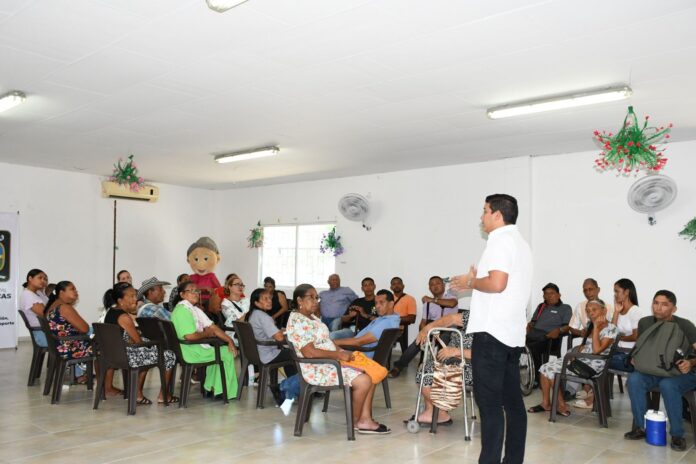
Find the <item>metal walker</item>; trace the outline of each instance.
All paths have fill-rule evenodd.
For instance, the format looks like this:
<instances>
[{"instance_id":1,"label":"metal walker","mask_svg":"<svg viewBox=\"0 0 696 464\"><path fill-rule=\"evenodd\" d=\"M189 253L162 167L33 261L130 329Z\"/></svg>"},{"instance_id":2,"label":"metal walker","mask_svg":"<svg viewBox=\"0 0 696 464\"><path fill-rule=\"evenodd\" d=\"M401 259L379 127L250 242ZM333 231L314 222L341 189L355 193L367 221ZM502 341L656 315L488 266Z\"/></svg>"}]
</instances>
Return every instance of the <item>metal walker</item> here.
<instances>
[{"instance_id":1,"label":"metal walker","mask_svg":"<svg viewBox=\"0 0 696 464\"><path fill-rule=\"evenodd\" d=\"M420 368L420 381L418 394L414 416L406 425L408 433L418 433L420 426L418 422L418 417L420 412L423 384L426 376L433 378L433 373L426 374L425 370L428 360L432 358L434 362L438 362L436 356L437 352L444 344L439 338L439 334L445 332L457 333L461 334L460 330L453 328L433 328L428 333L423 361ZM462 389L464 417L465 438L466 442L471 440L471 435L476 417L473 391L471 387L467 387L465 381L465 374L466 360L464 354L463 337L460 335L459 340L461 361L460 365L462 369ZM437 426L437 417L439 409L436 406L434 409L430 432L436 434ZM467 399L471 400L472 422L470 431L469 423Z\"/></svg>"}]
</instances>

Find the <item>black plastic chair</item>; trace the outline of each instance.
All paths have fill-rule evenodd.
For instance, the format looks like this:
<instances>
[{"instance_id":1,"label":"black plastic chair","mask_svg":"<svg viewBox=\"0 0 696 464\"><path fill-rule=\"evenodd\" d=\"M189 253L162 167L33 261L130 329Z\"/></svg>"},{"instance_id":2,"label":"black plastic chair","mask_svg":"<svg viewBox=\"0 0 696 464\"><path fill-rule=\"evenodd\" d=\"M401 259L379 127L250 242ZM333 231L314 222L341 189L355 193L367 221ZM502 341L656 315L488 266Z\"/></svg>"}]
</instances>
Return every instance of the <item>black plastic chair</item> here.
<instances>
[{"instance_id":1,"label":"black plastic chair","mask_svg":"<svg viewBox=\"0 0 696 464\"><path fill-rule=\"evenodd\" d=\"M28 379L27 386L33 386L36 380L40 378L43 362L48 349L45 347L39 346L36 340L36 336L35 331L42 331L41 327L32 327L29 322L26 316L22 310L17 310L26 327L29 332L33 346L32 361L31 361Z\"/></svg>"},{"instance_id":2,"label":"black plastic chair","mask_svg":"<svg viewBox=\"0 0 696 464\"><path fill-rule=\"evenodd\" d=\"M275 346L283 349L283 344L273 341L260 341L255 338L252 327L249 323L241 321L234 321L233 323L239 342L239 346L241 354L241 366L238 378L238 391L237 400L241 397L243 387L248 376L248 366L252 364L260 367L260 372L258 386L256 407L260 410L264 408L266 388L270 385L277 385L278 369L285 366L293 366L295 361L291 360L265 364L261 361L258 351L258 346Z\"/></svg>"},{"instance_id":3,"label":"black plastic chair","mask_svg":"<svg viewBox=\"0 0 696 464\"><path fill-rule=\"evenodd\" d=\"M573 351L566 354L563 359L562 371L554 376L553 391L551 410L549 421L555 423L557 414L558 398L561 383L569 381L584 384L591 385L593 389L595 398L594 405L598 413L598 419L601 427L608 428L608 423L607 418L611 416L611 410L609 390L610 386L609 381L609 362L618 345L621 334L617 334L608 354L604 355L594 354L589 354ZM568 372L567 369L568 364L571 360L578 358L585 360L605 360L603 369L598 374L591 378L580 377Z\"/></svg>"},{"instance_id":4,"label":"black plastic chair","mask_svg":"<svg viewBox=\"0 0 696 464\"><path fill-rule=\"evenodd\" d=\"M309 420L311 409L311 405L314 393L321 392L325 392L325 398L322 412L326 412L328 409L329 392L333 390L342 390L344 395L345 408L347 425L347 439L351 441L355 440L355 435L353 426L352 407L351 387L344 384L340 362L334 359L322 358L315 358L311 359L298 357L292 345L286 338L286 343L290 348L291 356L296 366L300 383L300 395L294 430L294 436L300 437L302 434L304 423ZM323 386L313 385L306 382L302 374L301 367L302 364L329 364L335 367L337 371L338 385L330 386Z\"/></svg>"},{"instance_id":5,"label":"black plastic chair","mask_svg":"<svg viewBox=\"0 0 696 464\"><path fill-rule=\"evenodd\" d=\"M97 389L94 396L93 409L98 409L99 402L103 399L105 384L105 377L107 369L120 369L127 372L126 381L128 403L127 410L127 415L136 415L136 410L138 377L141 370L146 370L153 367L158 367L160 372L160 379L162 390L166 391L164 358L161 344L153 341L134 344L127 344L123 337L121 328L115 324L93 323L95 338L98 349L98 370ZM129 366L126 346L139 347L150 347L154 346L158 348L158 361L153 364L136 367Z\"/></svg>"},{"instance_id":6,"label":"black plastic chair","mask_svg":"<svg viewBox=\"0 0 696 464\"><path fill-rule=\"evenodd\" d=\"M374 352L373 356L373 360L389 370L389 360L393 347L399 338L401 333L400 328L395 328L391 329L384 329L376 346L371 348L348 346L344 346L343 348L351 351ZM388 381L388 375L381 383L383 387L384 396L387 409L391 409L391 402ZM327 399L329 395L327 391Z\"/></svg>"},{"instance_id":7,"label":"black plastic chair","mask_svg":"<svg viewBox=\"0 0 696 464\"><path fill-rule=\"evenodd\" d=\"M75 336L71 336L59 337L54 335L50 329L48 321L44 318L38 317L41 328L45 335L47 340L47 352L49 356L48 367L43 394L48 395L52 389L51 403L56 404L60 402L66 369L77 364L87 363L87 390L93 390L93 363L96 356L87 356L79 358L69 359L62 357L58 352L57 346L59 342L83 340L86 341L91 340L87 334Z\"/></svg>"},{"instance_id":8,"label":"black plastic chair","mask_svg":"<svg viewBox=\"0 0 696 464\"><path fill-rule=\"evenodd\" d=\"M179 407L187 407L191 384L191 379L194 368L203 367L216 364L219 365L221 377L223 400L225 404L229 403L227 391L225 367L220 354L221 347L227 346L223 341L217 338L210 338L200 339L193 342L178 339L174 325L169 321L157 320L165 337L166 346L175 353L178 363L182 366L180 400ZM199 363L190 363L185 360L181 348L182 344L188 345L203 344L208 344L214 347L215 359L211 361ZM204 380L201 378L201 392L204 394L203 386Z\"/></svg>"},{"instance_id":9,"label":"black plastic chair","mask_svg":"<svg viewBox=\"0 0 696 464\"><path fill-rule=\"evenodd\" d=\"M162 350L168 350L175 351L168 345L162 329L157 318L152 318L138 317L136 320L141 335L149 340L160 344ZM174 393L177 368L176 364L172 367L171 381L168 386L169 390L168 393L173 394ZM166 406L168 403L168 399L169 395L166 395L164 399Z\"/></svg>"}]
</instances>

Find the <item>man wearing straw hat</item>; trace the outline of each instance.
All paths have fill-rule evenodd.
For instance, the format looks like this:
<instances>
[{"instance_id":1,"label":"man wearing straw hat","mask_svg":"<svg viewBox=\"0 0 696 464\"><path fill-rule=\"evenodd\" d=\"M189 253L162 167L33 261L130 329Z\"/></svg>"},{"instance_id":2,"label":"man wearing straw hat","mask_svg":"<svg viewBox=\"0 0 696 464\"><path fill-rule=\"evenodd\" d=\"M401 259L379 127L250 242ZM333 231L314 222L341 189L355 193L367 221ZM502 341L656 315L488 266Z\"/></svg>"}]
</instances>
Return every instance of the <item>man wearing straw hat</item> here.
<instances>
[{"instance_id":1,"label":"man wearing straw hat","mask_svg":"<svg viewBox=\"0 0 696 464\"><path fill-rule=\"evenodd\" d=\"M163 286L167 286L171 283L164 281L160 281L155 276L143 281L137 293L138 299L144 298L145 303L138 309L137 317L156 318L167 321L171 320L171 313L165 308L163 304L165 293Z\"/></svg>"}]
</instances>

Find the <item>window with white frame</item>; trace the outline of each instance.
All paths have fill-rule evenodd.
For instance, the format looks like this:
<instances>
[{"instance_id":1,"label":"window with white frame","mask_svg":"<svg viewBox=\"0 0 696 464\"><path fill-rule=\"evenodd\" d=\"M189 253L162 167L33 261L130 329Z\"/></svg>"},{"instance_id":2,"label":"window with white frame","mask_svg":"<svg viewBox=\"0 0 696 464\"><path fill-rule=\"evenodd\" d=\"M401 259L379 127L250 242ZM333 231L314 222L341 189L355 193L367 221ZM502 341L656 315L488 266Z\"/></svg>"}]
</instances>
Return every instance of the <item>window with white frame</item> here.
<instances>
[{"instance_id":1,"label":"window with white frame","mask_svg":"<svg viewBox=\"0 0 696 464\"><path fill-rule=\"evenodd\" d=\"M308 283L318 287L326 287L326 281L329 275L335 273L335 257L330 253L320 253L319 248L323 235L328 234L336 224L330 223L323 224L264 226L264 240L261 252L262 256L260 260L260 279L270 276L275 279L277 287L283 287L292 288L302 283Z\"/></svg>"}]
</instances>

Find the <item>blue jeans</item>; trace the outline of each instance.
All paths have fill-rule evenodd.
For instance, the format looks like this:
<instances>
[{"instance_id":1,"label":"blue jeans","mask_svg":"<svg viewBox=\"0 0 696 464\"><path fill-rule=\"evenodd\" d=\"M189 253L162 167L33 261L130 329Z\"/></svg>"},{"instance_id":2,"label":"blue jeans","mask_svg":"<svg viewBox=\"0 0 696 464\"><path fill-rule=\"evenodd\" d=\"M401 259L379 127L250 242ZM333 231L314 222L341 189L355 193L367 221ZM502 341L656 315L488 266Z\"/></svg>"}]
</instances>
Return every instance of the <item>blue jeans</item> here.
<instances>
[{"instance_id":1,"label":"blue jeans","mask_svg":"<svg viewBox=\"0 0 696 464\"><path fill-rule=\"evenodd\" d=\"M347 328L343 329L337 330L330 332L330 339L332 340L336 340L350 338L355 336L355 332L350 328Z\"/></svg>"},{"instance_id":2,"label":"blue jeans","mask_svg":"<svg viewBox=\"0 0 696 464\"><path fill-rule=\"evenodd\" d=\"M31 331L33 332L34 339L39 347L47 347L47 342L46 337L44 332L40 330Z\"/></svg>"},{"instance_id":3,"label":"blue jeans","mask_svg":"<svg viewBox=\"0 0 696 464\"><path fill-rule=\"evenodd\" d=\"M628 375L627 387L631 401L634 426L644 428L644 417L647 411L647 401L646 394L653 388L658 387L664 403L670 426L670 435L674 437L684 437L683 420L682 395L686 392L696 389L696 373L692 372L674 377L660 377L635 371Z\"/></svg>"},{"instance_id":4,"label":"blue jeans","mask_svg":"<svg viewBox=\"0 0 696 464\"><path fill-rule=\"evenodd\" d=\"M527 415L521 392L519 362L521 347L508 347L487 332L478 332L473 334L472 354L473 391L479 408L481 421L481 451L478 464L500 464L504 445L505 455L503 463L510 464L523 464L527 426Z\"/></svg>"},{"instance_id":5,"label":"blue jeans","mask_svg":"<svg viewBox=\"0 0 696 464\"><path fill-rule=\"evenodd\" d=\"M341 329L340 328L341 321L340 316L338 317L332 317L334 318L322 316L321 318L321 322L325 324L329 329L329 331L333 331Z\"/></svg>"},{"instance_id":6,"label":"blue jeans","mask_svg":"<svg viewBox=\"0 0 696 464\"><path fill-rule=\"evenodd\" d=\"M623 371L628 372L633 372L634 368L632 364L625 364L628 357L628 353L620 352L615 352L610 360L610 369Z\"/></svg>"}]
</instances>

